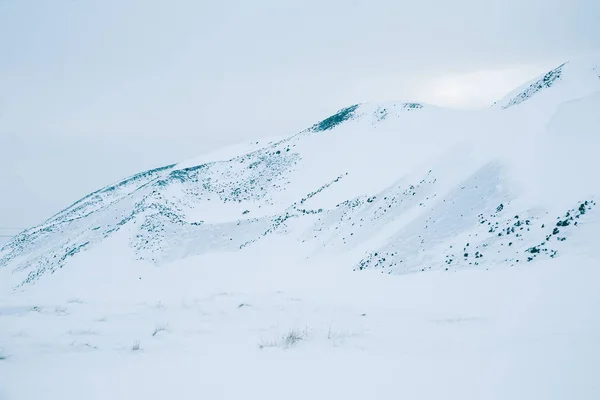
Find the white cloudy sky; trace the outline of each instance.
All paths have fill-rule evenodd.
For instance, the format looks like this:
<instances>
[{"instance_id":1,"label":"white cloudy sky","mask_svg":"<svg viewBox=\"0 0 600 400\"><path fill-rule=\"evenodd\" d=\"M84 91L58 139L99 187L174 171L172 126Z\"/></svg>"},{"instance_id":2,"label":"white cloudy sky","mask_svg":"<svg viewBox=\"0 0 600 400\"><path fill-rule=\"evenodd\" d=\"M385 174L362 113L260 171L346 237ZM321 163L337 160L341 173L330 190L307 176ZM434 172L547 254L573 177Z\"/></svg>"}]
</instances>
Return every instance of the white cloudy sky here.
<instances>
[{"instance_id":1,"label":"white cloudy sky","mask_svg":"<svg viewBox=\"0 0 600 400\"><path fill-rule=\"evenodd\" d=\"M294 133L346 105L362 101L399 100L421 101L454 107L484 107L515 86L575 55L600 51L600 3L596 0L453 0L376 0L366 1L312 0L295 1L275 0L169 0L0 0L0 227L26 227L40 221L92 190L135 172L191 157L217 147L250 138Z\"/></svg>"}]
</instances>

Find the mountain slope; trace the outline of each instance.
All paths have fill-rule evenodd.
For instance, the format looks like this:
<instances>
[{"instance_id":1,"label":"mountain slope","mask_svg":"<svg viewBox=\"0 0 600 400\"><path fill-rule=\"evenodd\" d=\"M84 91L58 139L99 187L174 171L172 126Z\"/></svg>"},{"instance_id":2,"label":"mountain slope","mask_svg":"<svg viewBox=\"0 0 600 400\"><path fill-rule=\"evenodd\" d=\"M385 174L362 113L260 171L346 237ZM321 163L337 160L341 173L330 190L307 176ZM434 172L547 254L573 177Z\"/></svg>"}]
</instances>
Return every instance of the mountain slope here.
<instances>
[{"instance_id":1,"label":"mountain slope","mask_svg":"<svg viewBox=\"0 0 600 400\"><path fill-rule=\"evenodd\" d=\"M144 172L90 194L38 226L22 232L0 250L0 269L11 287L26 287L70 264L120 231L134 258L160 265L196 255L245 250L258 246L268 249L272 241L284 237L295 256L314 259L332 256L352 269L378 268L387 273L526 262L542 257L555 257L567 245L566 240L591 216L599 189L590 183L597 163L591 153L582 158L574 154L557 153L569 141L579 145L576 154L597 144L599 121L592 110L597 109L600 90L597 63L566 63L508 95L488 111L466 112L413 103L360 104L349 107L295 135L266 143L254 142L181 163ZM556 186L570 188L557 194ZM578 160L585 165L570 169ZM557 217L565 226L556 227Z\"/></svg>"}]
</instances>

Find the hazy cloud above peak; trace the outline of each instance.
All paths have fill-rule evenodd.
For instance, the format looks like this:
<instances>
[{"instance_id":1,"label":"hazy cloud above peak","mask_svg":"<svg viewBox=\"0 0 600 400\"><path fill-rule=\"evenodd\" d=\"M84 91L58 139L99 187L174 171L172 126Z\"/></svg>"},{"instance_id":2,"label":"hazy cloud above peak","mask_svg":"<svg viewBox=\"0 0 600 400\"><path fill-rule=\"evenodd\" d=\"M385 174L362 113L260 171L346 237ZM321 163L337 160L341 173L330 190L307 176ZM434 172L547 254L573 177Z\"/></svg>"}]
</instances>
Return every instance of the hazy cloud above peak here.
<instances>
[{"instance_id":1,"label":"hazy cloud above peak","mask_svg":"<svg viewBox=\"0 0 600 400\"><path fill-rule=\"evenodd\" d=\"M0 178L9 185L0 205L0 225L31 225L91 190L139 170L188 158L222 145L259 136L291 134L346 105L359 102L399 99L470 108L488 105L510 89L576 54L600 51L600 3L592 0L559 1L555 0L455 1L400 1L382 0L366 2L330 1L229 0L220 2L143 0L49 1L44 2L5 0L0 2L0 133Z\"/></svg>"}]
</instances>

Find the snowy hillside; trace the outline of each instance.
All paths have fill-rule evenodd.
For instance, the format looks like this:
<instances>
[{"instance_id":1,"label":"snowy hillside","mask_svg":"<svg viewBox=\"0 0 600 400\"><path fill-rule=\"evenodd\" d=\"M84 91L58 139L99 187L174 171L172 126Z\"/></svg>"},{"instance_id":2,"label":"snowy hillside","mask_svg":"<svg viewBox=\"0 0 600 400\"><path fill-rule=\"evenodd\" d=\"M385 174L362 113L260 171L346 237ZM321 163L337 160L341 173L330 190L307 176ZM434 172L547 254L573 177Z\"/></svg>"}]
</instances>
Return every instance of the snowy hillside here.
<instances>
[{"instance_id":1,"label":"snowy hillside","mask_svg":"<svg viewBox=\"0 0 600 400\"><path fill-rule=\"evenodd\" d=\"M10 329L0 332L0 349L8 355L0 364L0 398L39 398L47 389L57 398L132 398L126 393L137 393L132 383L118 382L120 374L146 379L138 369L185 386L176 398L198 398L190 372L212 376L200 385L210 398L240 398L244 390L223 389L230 374L257 394L264 389L273 398L319 356L325 363L308 375L330 395L316 398L369 398L373 385L384 385L388 391L373 398L446 398L423 376L434 377L462 398L564 398L572 384L581 389L572 398L596 398L589 361L598 354L598 347L589 348L600 326L589 314L600 297L590 294L600 234L599 202L600 60L569 61L517 89L484 111L464 111L408 102L351 105L295 135L241 144L179 163L143 172L92 193L42 223L19 234L0 249L0 323ZM29 388L15 383L41 352L48 355L33 369L41 373L58 356L65 366ZM528 377L528 368L539 368L557 385L567 365L574 365L581 361L579 378L569 378L567 386L536 391L543 375ZM83 383L60 389L52 380L78 369L74 351L88 369L75 373ZM465 373L478 374L477 362L489 369L478 389L456 371L458 358ZM171 384L153 382L139 398L169 397ZM306 352L290 357L264 350L296 348L298 343L311 343ZM171 373L159 366L174 362L171 354L180 354L186 367ZM272 375L282 385L260 385L253 370ZM540 360L549 345L564 362L544 364ZM150 362L118 358L144 352ZM518 370L504 381L497 376L518 364ZM316 397L305 388L287 398ZM96 381L117 363L125 366ZM397 376L403 376L405 387L396 388ZM195 356L211 360L212 366L199 363ZM570 300L560 298L563 282ZM98 392L83 395L85 384ZM552 315L543 311L546 304L555 309ZM278 362L293 375L284 376ZM556 330L558 336L538 336Z\"/></svg>"},{"instance_id":2,"label":"snowy hillside","mask_svg":"<svg viewBox=\"0 0 600 400\"><path fill-rule=\"evenodd\" d=\"M501 109L477 112L454 111L413 103L365 104L351 106L297 134L280 140L241 145L193 160L141 173L92 193L40 225L18 235L0 252L0 267L16 288L31 285L62 268L117 232L124 231L135 259L161 264L192 256L216 252L243 250L273 236L286 235L296 254L315 258L327 254L340 255L351 269L377 268L392 273L503 262L512 264L542 257L555 257L595 205L595 188L586 183L548 198L544 194L581 177L554 171L556 163L572 163L554 151L570 140L578 153L596 137L575 139L586 132L552 132L580 124L579 108L597 106L600 83L597 65L565 63L500 101ZM555 221L567 218L569 223L557 229ZM586 126L593 135L596 119ZM592 111L585 117L597 119ZM579 168L573 174L586 174ZM572 108L574 100L582 104ZM593 170L591 163L583 168Z\"/></svg>"}]
</instances>

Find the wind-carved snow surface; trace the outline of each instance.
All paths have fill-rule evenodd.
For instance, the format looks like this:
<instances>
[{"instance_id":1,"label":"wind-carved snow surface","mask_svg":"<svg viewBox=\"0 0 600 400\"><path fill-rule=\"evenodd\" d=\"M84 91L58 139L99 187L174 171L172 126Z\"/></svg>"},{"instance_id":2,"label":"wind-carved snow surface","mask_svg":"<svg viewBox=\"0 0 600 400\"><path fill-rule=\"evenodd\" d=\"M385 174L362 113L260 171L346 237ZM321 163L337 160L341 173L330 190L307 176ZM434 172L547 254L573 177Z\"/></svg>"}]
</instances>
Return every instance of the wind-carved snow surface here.
<instances>
[{"instance_id":1,"label":"wind-carved snow surface","mask_svg":"<svg viewBox=\"0 0 600 400\"><path fill-rule=\"evenodd\" d=\"M0 250L0 398L75 398L330 398L595 399L600 395L595 364L600 352L596 337L600 336L597 241L600 231L597 204L600 191L598 151L600 126L600 83L597 60L568 62L515 90L486 111L462 111L409 102L352 105L292 136L248 142L133 176L91 194L39 225L20 233ZM25 385L25 375L38 377Z\"/></svg>"}]
</instances>

